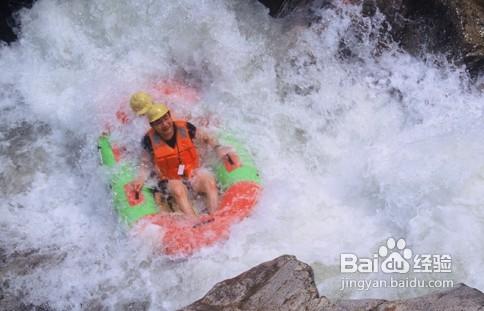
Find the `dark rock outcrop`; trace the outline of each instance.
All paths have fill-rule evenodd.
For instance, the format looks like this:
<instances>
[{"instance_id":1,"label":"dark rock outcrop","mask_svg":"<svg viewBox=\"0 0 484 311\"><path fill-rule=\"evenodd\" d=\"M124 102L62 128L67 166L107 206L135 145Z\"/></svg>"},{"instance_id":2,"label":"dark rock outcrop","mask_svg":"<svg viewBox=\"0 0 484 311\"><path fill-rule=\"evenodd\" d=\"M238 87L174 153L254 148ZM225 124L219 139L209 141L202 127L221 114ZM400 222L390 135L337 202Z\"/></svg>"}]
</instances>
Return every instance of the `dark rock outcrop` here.
<instances>
[{"instance_id":1,"label":"dark rock outcrop","mask_svg":"<svg viewBox=\"0 0 484 311\"><path fill-rule=\"evenodd\" d=\"M420 311L443 310L484 310L484 294L476 289L460 284L450 290L434 293L420 297L411 299L392 301L377 299L343 300L332 302L325 297L320 297L316 288L311 267L304 263L299 261L293 256L285 255L259 265L231 279L223 281L217 284L201 299L182 309L186 311L219 310L271 310L346 311L357 310L380 311Z\"/></svg>"},{"instance_id":2,"label":"dark rock outcrop","mask_svg":"<svg viewBox=\"0 0 484 311\"><path fill-rule=\"evenodd\" d=\"M16 276L20 276L32 273L31 271L47 269L57 265L63 261L67 254L55 246L42 249L30 249L22 251L15 251L12 253L7 253L4 249L0 247L0 310L19 311L54 311L55 309L51 308L48 303L44 303L36 305L28 302L23 301L25 294L24 289L11 289L10 280Z\"/></svg>"},{"instance_id":3,"label":"dark rock outcrop","mask_svg":"<svg viewBox=\"0 0 484 311\"><path fill-rule=\"evenodd\" d=\"M451 290L438 292L423 296L411 299L392 301L378 300L374 299L356 300L343 300L335 303L328 307L317 309L319 311L342 310L358 310L381 311L425 311L440 310L453 311L482 310L484 307L484 294L478 290L467 286L464 284L459 284Z\"/></svg>"},{"instance_id":4,"label":"dark rock outcrop","mask_svg":"<svg viewBox=\"0 0 484 311\"><path fill-rule=\"evenodd\" d=\"M428 52L446 54L450 60L460 64L465 64L472 76L484 73L484 0L428 0L424 1L412 0L340 0L344 3L358 3L362 4L364 16L373 16L378 9L384 14L390 27L385 28L393 38L403 48L413 54L421 56ZM275 17L284 17L296 8L300 9L311 6L316 7L322 7L331 1L311 0L259 0L270 9L270 14Z\"/></svg>"},{"instance_id":5,"label":"dark rock outcrop","mask_svg":"<svg viewBox=\"0 0 484 311\"><path fill-rule=\"evenodd\" d=\"M446 54L451 59L460 64L465 64L473 76L484 71L484 2L480 0L428 0L424 1L408 0L364 0L364 13L369 15L376 10L371 8L377 8L384 14L391 26L391 35L406 50L413 54L418 55L426 52Z\"/></svg>"},{"instance_id":6,"label":"dark rock outcrop","mask_svg":"<svg viewBox=\"0 0 484 311\"><path fill-rule=\"evenodd\" d=\"M317 303L321 300L314 282L312 267L299 261L293 256L286 255L277 258L271 261L263 263L232 279L226 280L217 284L201 299L182 310L226 310L230 309L235 310L300 310L313 303Z\"/></svg>"},{"instance_id":7,"label":"dark rock outcrop","mask_svg":"<svg viewBox=\"0 0 484 311\"><path fill-rule=\"evenodd\" d=\"M296 8L304 6L312 2L311 0L258 0L263 4L270 10L269 14L273 17L284 17Z\"/></svg>"},{"instance_id":8,"label":"dark rock outcrop","mask_svg":"<svg viewBox=\"0 0 484 311\"><path fill-rule=\"evenodd\" d=\"M4 0L0 2L0 41L4 41L8 43L15 41L18 38L14 30L18 26L17 22L14 17L14 14L19 10L25 7L30 8L36 0Z\"/></svg>"}]
</instances>

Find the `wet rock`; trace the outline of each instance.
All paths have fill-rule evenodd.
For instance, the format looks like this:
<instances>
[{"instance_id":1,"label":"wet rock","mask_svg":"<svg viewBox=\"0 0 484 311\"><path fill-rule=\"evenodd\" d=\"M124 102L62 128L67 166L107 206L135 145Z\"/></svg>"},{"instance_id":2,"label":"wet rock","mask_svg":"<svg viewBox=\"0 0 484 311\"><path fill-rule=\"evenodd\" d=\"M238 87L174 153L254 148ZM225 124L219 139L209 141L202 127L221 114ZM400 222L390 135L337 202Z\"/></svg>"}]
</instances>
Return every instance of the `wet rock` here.
<instances>
[{"instance_id":1,"label":"wet rock","mask_svg":"<svg viewBox=\"0 0 484 311\"><path fill-rule=\"evenodd\" d=\"M304 6L313 1L310 0L258 0L263 4L270 10L269 14L273 17L283 17L285 16L296 8Z\"/></svg>"},{"instance_id":2,"label":"wet rock","mask_svg":"<svg viewBox=\"0 0 484 311\"><path fill-rule=\"evenodd\" d=\"M351 310L366 311L374 311L381 310L380 307L387 301L376 299L358 299L356 300L342 300L338 302L322 308L316 309L314 310L321 311L347 311ZM388 310L382 309L382 311L395 311L391 309Z\"/></svg>"},{"instance_id":3,"label":"wet rock","mask_svg":"<svg viewBox=\"0 0 484 311\"><path fill-rule=\"evenodd\" d=\"M120 302L115 304L114 308L106 304L103 300L99 299L94 299L96 300L91 300L86 303L81 304L81 310L100 311L118 310L123 311L146 311L150 310L150 302L148 299L144 300L137 300L125 302Z\"/></svg>"},{"instance_id":4,"label":"wet rock","mask_svg":"<svg viewBox=\"0 0 484 311\"><path fill-rule=\"evenodd\" d=\"M39 121L30 123L23 121L12 124L0 124L0 159L4 164L4 168L0 175L0 195L6 196L19 193L28 188L33 181L32 175L39 171L45 171L46 166L49 162L49 156L48 152L40 141L41 138L46 136L51 135L52 131L48 125Z\"/></svg>"},{"instance_id":5,"label":"wet rock","mask_svg":"<svg viewBox=\"0 0 484 311\"><path fill-rule=\"evenodd\" d=\"M7 299L0 300L0 310L17 311L56 311L47 304L36 305L32 304L25 304L21 302L18 301L16 297L11 297Z\"/></svg>"},{"instance_id":6,"label":"wet rock","mask_svg":"<svg viewBox=\"0 0 484 311\"><path fill-rule=\"evenodd\" d=\"M481 310L484 306L484 294L478 290L469 287L464 284L459 284L452 289L434 293L411 299L392 301L378 300L374 299L360 300L343 300L325 308L319 309L317 311L348 310L391 311L421 311L444 310L448 311L469 310Z\"/></svg>"},{"instance_id":7,"label":"wet rock","mask_svg":"<svg viewBox=\"0 0 484 311\"><path fill-rule=\"evenodd\" d=\"M50 267L54 267L64 261L68 253L60 250L58 246L53 246L42 249L37 248L18 251L16 250L11 253L8 253L4 250L0 250L0 266L1 270L13 275L26 275L32 273L33 270L38 269L45 269Z\"/></svg>"},{"instance_id":8,"label":"wet rock","mask_svg":"<svg viewBox=\"0 0 484 311\"><path fill-rule=\"evenodd\" d=\"M36 305L26 301L24 297L26 293L22 290L12 289L10 285L10 281L13 277L25 275L31 273L35 270L40 269L45 270L54 267L63 261L68 254L59 250L59 247L53 246L42 249L31 249L19 251L15 251L10 253L0 247L0 310L19 311L51 311L55 310L48 303L44 303Z\"/></svg>"},{"instance_id":9,"label":"wet rock","mask_svg":"<svg viewBox=\"0 0 484 311\"><path fill-rule=\"evenodd\" d=\"M50 307L47 303L36 305L30 303L26 303L22 301L25 294L16 292L17 293L12 293L8 291L9 286L4 280L0 285L0 310L17 311L54 311L54 309Z\"/></svg>"},{"instance_id":10,"label":"wet rock","mask_svg":"<svg viewBox=\"0 0 484 311\"><path fill-rule=\"evenodd\" d=\"M449 58L467 66L472 75L476 75L480 72L484 72L484 2L477 0L430 0L426 1L406 0L364 0L364 13L371 16L377 7L384 14L391 25L391 33L395 40L399 42L404 49L416 55L429 52L447 54Z\"/></svg>"},{"instance_id":11,"label":"wet rock","mask_svg":"<svg viewBox=\"0 0 484 311\"><path fill-rule=\"evenodd\" d=\"M321 311L350 311L354 310L383 311L420 311L443 310L484 310L484 294L478 290L469 287L463 284L459 284L450 290L438 292L415 298L403 300L389 301L377 299L342 300L331 302L325 297L320 297L315 285L312 270L308 265L299 261L293 256L284 255L273 260L259 265L236 277L217 284L202 298L181 310L298 310Z\"/></svg>"},{"instance_id":12,"label":"wet rock","mask_svg":"<svg viewBox=\"0 0 484 311\"><path fill-rule=\"evenodd\" d=\"M19 26L14 16L17 11L24 7L30 8L36 0L4 0L0 2L0 41L4 41L8 43L15 41L17 38L17 36L14 29Z\"/></svg>"},{"instance_id":13,"label":"wet rock","mask_svg":"<svg viewBox=\"0 0 484 311\"><path fill-rule=\"evenodd\" d=\"M217 284L201 299L191 305L184 308L183 310L236 310L301 310L310 305L318 306L320 301L319 295L316 288L311 267L306 264L299 261L293 256L284 255L268 262L261 264L238 276L232 279L226 280Z\"/></svg>"},{"instance_id":14,"label":"wet rock","mask_svg":"<svg viewBox=\"0 0 484 311\"><path fill-rule=\"evenodd\" d=\"M450 290L435 293L412 299L384 303L379 310L392 310L399 311L422 310L447 310L451 311L464 310L482 310L484 306L484 294L478 290L467 286L461 283L454 288Z\"/></svg>"},{"instance_id":15,"label":"wet rock","mask_svg":"<svg viewBox=\"0 0 484 311\"><path fill-rule=\"evenodd\" d=\"M415 55L425 57L425 53L440 53L446 55L450 60L460 64L465 64L473 77L484 73L484 2L480 0L428 0L424 1L412 0L342 0L343 3L354 3L362 5L362 16L374 16L378 10L385 15L389 27L383 27L382 31L386 32L406 50ZM330 1L315 0L311 1L299 0L259 0L269 8L271 16L282 17L297 9L313 7L326 7ZM343 52L351 55L351 47L344 46ZM386 40L386 36L382 34L381 39Z\"/></svg>"},{"instance_id":16,"label":"wet rock","mask_svg":"<svg viewBox=\"0 0 484 311\"><path fill-rule=\"evenodd\" d=\"M150 304L150 302L148 301L133 301L123 304L121 308L116 308L125 311L145 311L149 310Z\"/></svg>"}]
</instances>

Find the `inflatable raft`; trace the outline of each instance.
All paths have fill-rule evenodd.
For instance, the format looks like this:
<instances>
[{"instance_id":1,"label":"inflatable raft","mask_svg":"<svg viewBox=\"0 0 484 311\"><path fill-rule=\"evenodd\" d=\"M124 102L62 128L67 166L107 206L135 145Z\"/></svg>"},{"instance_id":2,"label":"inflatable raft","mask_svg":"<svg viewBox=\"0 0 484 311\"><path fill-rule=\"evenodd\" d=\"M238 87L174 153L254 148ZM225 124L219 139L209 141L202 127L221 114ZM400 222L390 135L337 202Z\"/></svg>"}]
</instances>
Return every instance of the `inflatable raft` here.
<instances>
[{"instance_id":1,"label":"inflatable raft","mask_svg":"<svg viewBox=\"0 0 484 311\"><path fill-rule=\"evenodd\" d=\"M160 245L163 252L168 255L188 255L204 247L209 246L228 237L231 225L241 220L249 215L255 206L261 189L261 181L256 167L247 149L243 144L232 135L222 134L218 136L219 142L226 146L231 146L237 154L239 161L233 161L229 158L224 158L223 163L218 163L213 169L222 192L218 210L212 215L202 215L198 221L189 220L179 215L160 213L160 208L155 202L152 190L145 186L140 193L133 190L132 185L137 173L134 165L124 160L120 151L122 149L111 143L109 134L104 134L99 138L98 145L103 165L109 169L111 178L111 187L114 198L114 206L121 219L131 227L135 226L139 229L149 225L158 225L163 233Z\"/></svg>"}]
</instances>

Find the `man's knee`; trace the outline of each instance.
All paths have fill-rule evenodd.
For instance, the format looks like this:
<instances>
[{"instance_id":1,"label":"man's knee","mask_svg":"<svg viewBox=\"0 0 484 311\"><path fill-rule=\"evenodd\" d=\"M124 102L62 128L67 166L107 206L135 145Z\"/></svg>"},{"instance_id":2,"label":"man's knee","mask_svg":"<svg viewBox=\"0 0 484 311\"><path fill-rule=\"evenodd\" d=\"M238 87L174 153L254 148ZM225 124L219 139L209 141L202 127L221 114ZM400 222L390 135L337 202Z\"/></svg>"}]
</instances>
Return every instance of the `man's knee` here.
<instances>
[{"instance_id":1,"label":"man's knee","mask_svg":"<svg viewBox=\"0 0 484 311\"><path fill-rule=\"evenodd\" d=\"M216 181L213 175L208 175L206 179L206 181L207 189L212 190L217 190L217 186Z\"/></svg>"},{"instance_id":2,"label":"man's knee","mask_svg":"<svg viewBox=\"0 0 484 311\"><path fill-rule=\"evenodd\" d=\"M177 181L170 181L168 186L169 188L170 193L176 198L174 199L182 198L187 196L187 190L184 184L180 181L176 180Z\"/></svg>"},{"instance_id":3,"label":"man's knee","mask_svg":"<svg viewBox=\"0 0 484 311\"><path fill-rule=\"evenodd\" d=\"M199 180L200 184L205 191L215 191L217 188L216 180L212 174L208 172L204 172L198 177L200 178Z\"/></svg>"}]
</instances>

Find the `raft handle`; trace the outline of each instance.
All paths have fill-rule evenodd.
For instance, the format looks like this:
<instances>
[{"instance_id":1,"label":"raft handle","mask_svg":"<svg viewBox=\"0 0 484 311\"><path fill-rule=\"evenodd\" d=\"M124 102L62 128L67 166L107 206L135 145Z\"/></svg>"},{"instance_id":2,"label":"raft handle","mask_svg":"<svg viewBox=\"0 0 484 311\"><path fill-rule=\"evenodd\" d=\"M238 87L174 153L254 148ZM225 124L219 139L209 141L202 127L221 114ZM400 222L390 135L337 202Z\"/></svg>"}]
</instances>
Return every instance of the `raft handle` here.
<instances>
[{"instance_id":1,"label":"raft handle","mask_svg":"<svg viewBox=\"0 0 484 311\"><path fill-rule=\"evenodd\" d=\"M235 164L233 160L232 159L229 154L226 154L227 159L230 164L230 165L234 165Z\"/></svg>"}]
</instances>

